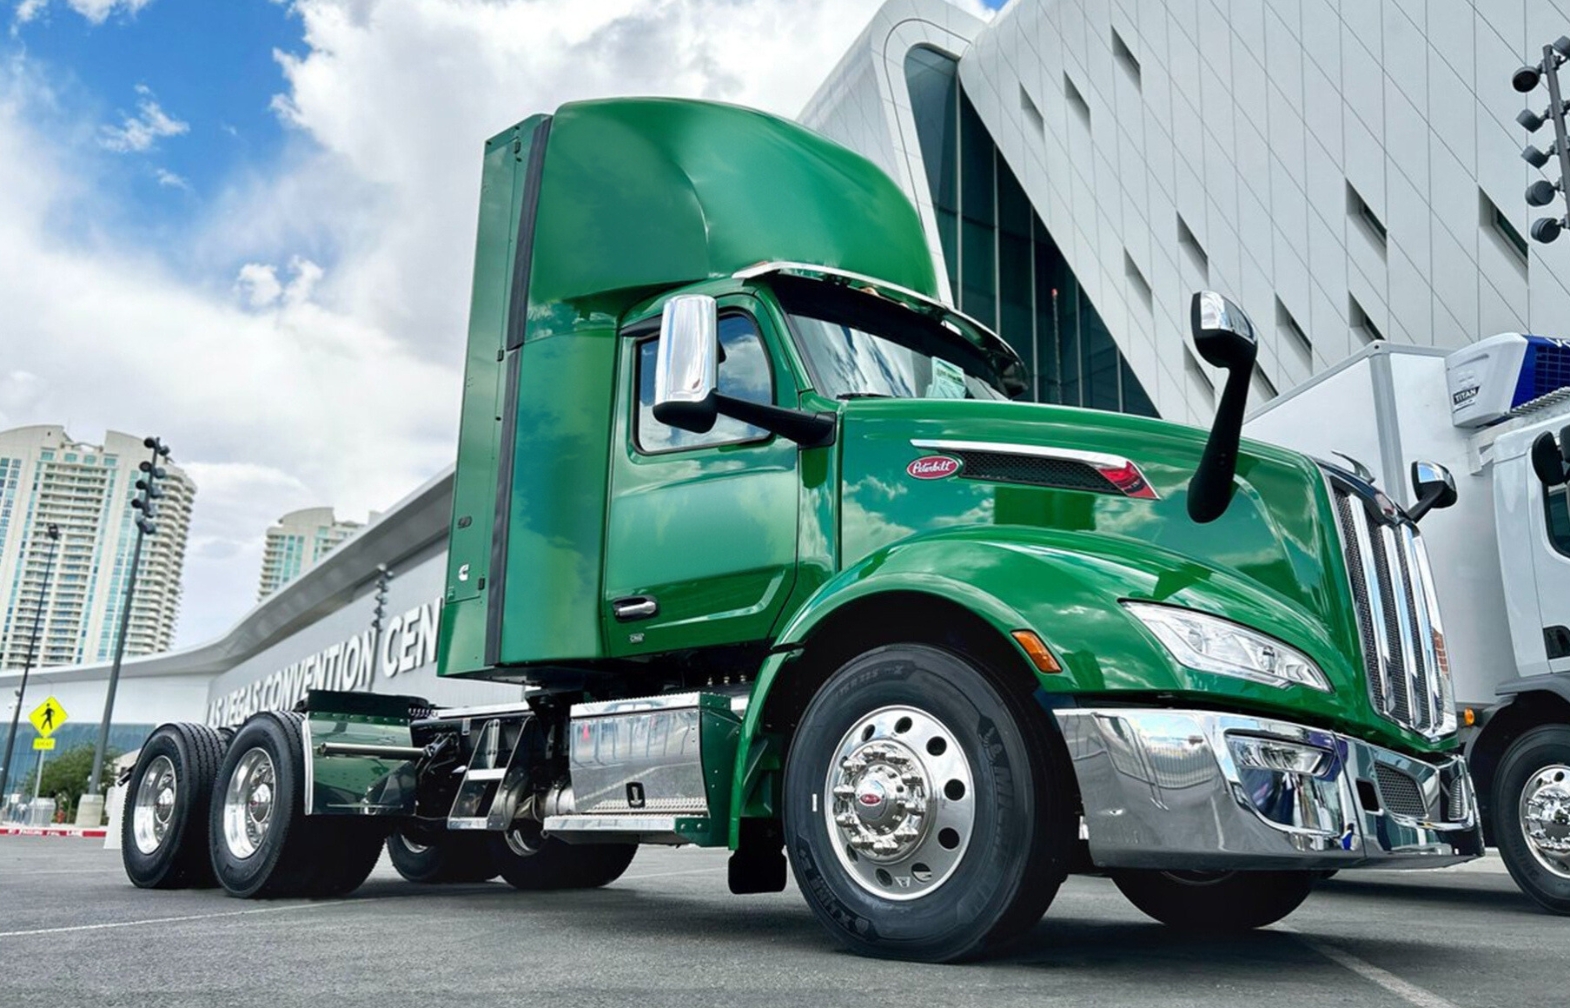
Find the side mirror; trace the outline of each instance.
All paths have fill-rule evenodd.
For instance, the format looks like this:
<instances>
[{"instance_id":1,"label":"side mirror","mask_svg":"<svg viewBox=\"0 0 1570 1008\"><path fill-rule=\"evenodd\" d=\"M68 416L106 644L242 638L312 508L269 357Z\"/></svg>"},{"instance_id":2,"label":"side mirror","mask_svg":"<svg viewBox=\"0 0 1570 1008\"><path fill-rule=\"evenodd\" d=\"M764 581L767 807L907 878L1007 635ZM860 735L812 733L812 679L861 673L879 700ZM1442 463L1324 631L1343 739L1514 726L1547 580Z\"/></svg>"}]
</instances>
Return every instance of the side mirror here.
<instances>
[{"instance_id":1,"label":"side mirror","mask_svg":"<svg viewBox=\"0 0 1570 1008\"><path fill-rule=\"evenodd\" d=\"M1187 507L1191 519L1199 523L1209 523L1224 514L1232 496L1237 456L1249 385L1257 353L1257 342L1252 324L1240 307L1218 293L1199 290L1192 299L1191 322L1195 349L1206 362L1229 372L1201 460L1190 482Z\"/></svg>"},{"instance_id":2,"label":"side mirror","mask_svg":"<svg viewBox=\"0 0 1570 1008\"><path fill-rule=\"evenodd\" d=\"M717 317L717 300L707 295L680 295L670 299L663 308L656 361L653 415L661 423L695 433L706 433L712 429L718 414L716 395L718 358Z\"/></svg>"},{"instance_id":3,"label":"side mirror","mask_svg":"<svg viewBox=\"0 0 1570 1008\"><path fill-rule=\"evenodd\" d=\"M1445 466L1427 461L1414 461L1411 466L1411 475L1415 504L1406 512L1413 523L1420 521L1423 516L1431 510L1451 507L1457 502L1457 496L1453 476Z\"/></svg>"},{"instance_id":4,"label":"side mirror","mask_svg":"<svg viewBox=\"0 0 1570 1008\"><path fill-rule=\"evenodd\" d=\"M1533 441L1530 453L1531 463L1536 476L1545 487L1554 487L1566 483L1566 464L1561 454L1560 448L1551 432L1544 431Z\"/></svg>"}]
</instances>

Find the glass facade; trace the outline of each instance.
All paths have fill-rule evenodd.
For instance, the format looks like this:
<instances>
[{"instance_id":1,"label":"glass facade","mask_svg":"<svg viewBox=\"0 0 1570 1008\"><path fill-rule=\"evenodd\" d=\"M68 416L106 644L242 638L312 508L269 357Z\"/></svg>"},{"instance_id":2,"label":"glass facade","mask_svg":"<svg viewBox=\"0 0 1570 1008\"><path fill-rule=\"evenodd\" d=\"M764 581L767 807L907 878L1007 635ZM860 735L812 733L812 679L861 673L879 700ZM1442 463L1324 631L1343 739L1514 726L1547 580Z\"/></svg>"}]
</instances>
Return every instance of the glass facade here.
<instances>
[{"instance_id":1,"label":"glass facade","mask_svg":"<svg viewBox=\"0 0 1570 1008\"><path fill-rule=\"evenodd\" d=\"M920 46L907 55L905 68L914 116L949 280L958 309L993 327L1026 361L1032 376L1029 399L1151 416L1157 412L1051 237L960 86L954 57Z\"/></svg>"}]
</instances>

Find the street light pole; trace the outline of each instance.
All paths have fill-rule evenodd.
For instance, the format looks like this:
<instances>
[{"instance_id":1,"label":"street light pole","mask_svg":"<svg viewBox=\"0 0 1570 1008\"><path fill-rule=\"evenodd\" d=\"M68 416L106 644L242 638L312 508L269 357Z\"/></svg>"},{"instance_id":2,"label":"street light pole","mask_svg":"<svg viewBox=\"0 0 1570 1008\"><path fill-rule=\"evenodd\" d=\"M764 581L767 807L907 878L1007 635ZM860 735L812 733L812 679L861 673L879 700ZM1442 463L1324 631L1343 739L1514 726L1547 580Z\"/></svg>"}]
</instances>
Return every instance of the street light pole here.
<instances>
[{"instance_id":1,"label":"street light pole","mask_svg":"<svg viewBox=\"0 0 1570 1008\"><path fill-rule=\"evenodd\" d=\"M0 765L0 804L3 804L8 778L10 774L15 737L17 732L20 713L24 702L26 686L37 648L54 560L60 538L60 530L57 524L49 523L45 531L50 543L33 630L23 667L21 681L16 693L16 701L7 738L4 763Z\"/></svg>"},{"instance_id":2,"label":"street light pole","mask_svg":"<svg viewBox=\"0 0 1570 1008\"><path fill-rule=\"evenodd\" d=\"M134 484L142 494L131 502L133 508L141 512L136 519L137 534L129 567L118 636L87 792L84 796L99 796L101 773L127 638L135 587L144 538L156 533L157 499L165 494L158 482L166 476L166 471L157 464L170 456L170 451L157 437L147 437L143 445L152 451L150 459L139 464L144 476Z\"/></svg>"}]
</instances>

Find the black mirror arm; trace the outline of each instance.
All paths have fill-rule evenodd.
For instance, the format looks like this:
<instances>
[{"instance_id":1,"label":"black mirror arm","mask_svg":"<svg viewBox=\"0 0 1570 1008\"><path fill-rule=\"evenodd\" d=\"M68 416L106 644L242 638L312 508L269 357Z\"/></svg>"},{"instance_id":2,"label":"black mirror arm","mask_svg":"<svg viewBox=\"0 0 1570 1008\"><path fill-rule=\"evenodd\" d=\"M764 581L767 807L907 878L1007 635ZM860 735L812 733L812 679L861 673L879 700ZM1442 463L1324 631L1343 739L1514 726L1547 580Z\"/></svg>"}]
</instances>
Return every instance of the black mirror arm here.
<instances>
[{"instance_id":1,"label":"black mirror arm","mask_svg":"<svg viewBox=\"0 0 1570 1008\"><path fill-rule=\"evenodd\" d=\"M718 413L784 437L804 448L822 447L833 443L838 423L833 412L814 413L764 404L716 393L713 398Z\"/></svg>"},{"instance_id":2,"label":"black mirror arm","mask_svg":"<svg viewBox=\"0 0 1570 1008\"><path fill-rule=\"evenodd\" d=\"M1408 519L1414 524L1418 523L1429 511L1435 508L1448 491L1447 487L1440 485L1432 488L1425 492L1406 512Z\"/></svg>"},{"instance_id":3,"label":"black mirror arm","mask_svg":"<svg viewBox=\"0 0 1570 1008\"><path fill-rule=\"evenodd\" d=\"M1229 372L1210 433L1198 467L1190 481L1187 504L1190 519L1202 524L1216 520L1226 511L1234 489L1234 478L1252 368L1251 359L1247 365L1232 368Z\"/></svg>"}]
</instances>

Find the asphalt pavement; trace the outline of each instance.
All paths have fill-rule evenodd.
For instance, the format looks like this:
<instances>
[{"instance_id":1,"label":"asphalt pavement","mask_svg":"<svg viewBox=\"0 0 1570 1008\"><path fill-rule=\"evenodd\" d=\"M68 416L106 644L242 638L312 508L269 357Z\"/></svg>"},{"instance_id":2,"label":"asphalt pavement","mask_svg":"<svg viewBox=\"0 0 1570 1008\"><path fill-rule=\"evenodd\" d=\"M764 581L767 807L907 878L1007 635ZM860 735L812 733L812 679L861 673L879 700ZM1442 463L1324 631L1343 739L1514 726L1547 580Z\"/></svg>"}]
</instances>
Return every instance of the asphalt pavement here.
<instances>
[{"instance_id":1,"label":"asphalt pavement","mask_svg":"<svg viewBox=\"0 0 1570 1008\"><path fill-rule=\"evenodd\" d=\"M820 929L794 888L773 896L730 896L725 885L724 852L643 848L624 878L601 891L518 893L501 883L431 887L405 884L383 859L366 885L345 900L260 902L236 901L215 890L158 892L135 890L102 840L4 837L0 839L0 1005L20 1006L390 1006L398 1005L619 1006L945 1006L1264 1006L1563 1006L1570 1002L1570 921L1538 911L1494 864L1431 872L1346 872L1324 883L1299 911L1272 928L1225 940L1179 934L1143 917L1104 878L1070 878L1041 924L1006 953L980 963L942 966L868 960L842 951Z\"/></svg>"}]
</instances>

